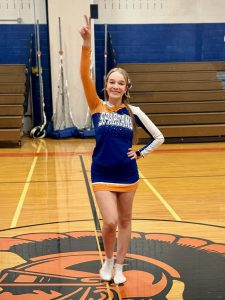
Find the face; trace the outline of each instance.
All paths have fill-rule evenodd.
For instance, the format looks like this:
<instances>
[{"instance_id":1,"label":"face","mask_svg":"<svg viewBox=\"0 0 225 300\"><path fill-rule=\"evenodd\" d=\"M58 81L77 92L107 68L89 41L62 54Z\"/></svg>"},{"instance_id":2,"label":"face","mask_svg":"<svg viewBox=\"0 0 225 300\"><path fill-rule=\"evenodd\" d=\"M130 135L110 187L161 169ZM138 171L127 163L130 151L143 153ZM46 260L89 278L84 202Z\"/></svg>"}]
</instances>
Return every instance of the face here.
<instances>
[{"instance_id":1,"label":"face","mask_svg":"<svg viewBox=\"0 0 225 300\"><path fill-rule=\"evenodd\" d=\"M106 86L106 91L108 94L108 101L109 101L115 104L116 103L118 104L122 102L122 98L125 93L126 93L127 89L127 84L125 79L123 75L119 71L115 71L109 75Z\"/></svg>"}]
</instances>

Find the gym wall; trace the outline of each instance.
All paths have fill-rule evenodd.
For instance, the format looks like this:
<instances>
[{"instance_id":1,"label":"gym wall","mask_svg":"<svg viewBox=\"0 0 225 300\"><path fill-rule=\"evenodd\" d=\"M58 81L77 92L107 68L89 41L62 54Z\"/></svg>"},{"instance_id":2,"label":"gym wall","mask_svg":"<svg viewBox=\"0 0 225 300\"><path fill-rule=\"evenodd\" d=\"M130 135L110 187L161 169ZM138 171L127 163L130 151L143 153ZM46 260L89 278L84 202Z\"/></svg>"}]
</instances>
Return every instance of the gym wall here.
<instances>
[{"instance_id":1,"label":"gym wall","mask_svg":"<svg viewBox=\"0 0 225 300\"><path fill-rule=\"evenodd\" d=\"M79 74L80 51L82 42L79 33L80 27L83 23L83 14L89 14L89 4L98 4L99 18L95 20L96 68L96 79L99 90L103 80L104 42L104 24L109 24L108 28L112 36L113 46L116 51L117 62L197 61L212 60L225 60L225 44L224 40L225 30L225 0L219 0L99 0L48 0L49 36L51 41L48 40L48 30L46 22L46 0L23 0L19 1L9 0L0 0L0 19L23 19L21 24L14 21L0 21L1 53L0 59L2 63L27 63L30 33L34 31L34 25L33 2L35 2L37 14L41 24L40 28L45 97L47 117L50 118L52 112L51 107L51 100L54 103L56 97L59 60L59 48L58 19L60 15L62 22L62 29L65 71L68 81L73 114L78 127L83 127L85 121L87 109ZM50 52L52 91L51 95L49 64L49 50ZM50 50L48 48L50 42Z\"/></svg>"},{"instance_id":2,"label":"gym wall","mask_svg":"<svg viewBox=\"0 0 225 300\"><path fill-rule=\"evenodd\" d=\"M221 0L217 0L213 2L209 0L148 0L132 1L120 0L95 0L99 7L99 18L95 23L96 67L96 77L98 93L100 94L103 86L104 66L104 41L105 37L104 28L105 23L112 38L112 42L116 55L116 63L170 62L212 61L225 60L225 14L223 13L225 9L225 1Z\"/></svg>"}]
</instances>

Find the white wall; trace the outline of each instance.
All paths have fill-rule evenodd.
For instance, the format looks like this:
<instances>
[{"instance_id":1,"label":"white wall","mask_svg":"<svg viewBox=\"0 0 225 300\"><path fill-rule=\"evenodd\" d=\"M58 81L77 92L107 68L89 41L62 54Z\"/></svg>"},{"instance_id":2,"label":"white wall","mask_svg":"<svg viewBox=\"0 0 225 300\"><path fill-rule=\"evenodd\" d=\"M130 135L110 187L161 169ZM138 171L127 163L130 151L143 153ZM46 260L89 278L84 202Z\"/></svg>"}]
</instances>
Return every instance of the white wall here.
<instances>
[{"instance_id":1,"label":"white wall","mask_svg":"<svg viewBox=\"0 0 225 300\"><path fill-rule=\"evenodd\" d=\"M198 23L225 22L225 0L95 0L94 2L99 5L99 19L97 22L110 24L114 24L118 23L122 24L137 23Z\"/></svg>"},{"instance_id":2,"label":"white wall","mask_svg":"<svg viewBox=\"0 0 225 300\"><path fill-rule=\"evenodd\" d=\"M99 5L99 20L96 22L105 23L186 23L199 22L203 23L218 22L225 22L225 0L91 0L72 0L54 0L56 1L49 0L49 5L51 5L53 11L49 13L52 14L57 7L61 7L64 12L72 10L74 15L78 15L80 11L84 11L87 9L86 13L89 13L89 3L95 3ZM45 0L0 0L0 20L5 19L14 19L21 18L23 23L34 23L34 5L36 8L36 14L41 23L46 23L45 10ZM7 22L0 21L0 23L5 23ZM11 20L9 23L13 23Z\"/></svg>"},{"instance_id":3,"label":"white wall","mask_svg":"<svg viewBox=\"0 0 225 300\"><path fill-rule=\"evenodd\" d=\"M48 0L50 42L51 67L52 79L53 107L54 109L57 93L57 83L59 71L59 34L58 19L60 16L61 20L62 38L64 54L64 65L65 75L68 81L71 108L74 120L78 128L82 128L85 122L87 110L87 106L80 77L80 58L82 39L79 33L80 28L84 23L83 14L89 15L90 7L90 0Z\"/></svg>"},{"instance_id":4,"label":"white wall","mask_svg":"<svg viewBox=\"0 0 225 300\"><path fill-rule=\"evenodd\" d=\"M38 19L40 23L45 24L46 22L46 13L45 0L0 0L0 24L18 24L17 20L20 19L21 23L24 24L31 24L35 23L35 16L36 14L36 19Z\"/></svg>"}]
</instances>

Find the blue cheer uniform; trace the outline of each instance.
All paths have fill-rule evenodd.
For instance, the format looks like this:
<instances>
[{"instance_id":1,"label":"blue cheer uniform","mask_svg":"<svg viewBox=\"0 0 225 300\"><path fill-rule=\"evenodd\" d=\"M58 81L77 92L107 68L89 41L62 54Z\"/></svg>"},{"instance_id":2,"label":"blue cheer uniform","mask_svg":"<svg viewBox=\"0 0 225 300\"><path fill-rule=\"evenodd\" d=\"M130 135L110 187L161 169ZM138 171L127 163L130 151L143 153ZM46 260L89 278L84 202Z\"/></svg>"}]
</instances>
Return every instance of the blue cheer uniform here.
<instances>
[{"instance_id":1,"label":"blue cheer uniform","mask_svg":"<svg viewBox=\"0 0 225 300\"><path fill-rule=\"evenodd\" d=\"M127 155L128 149L132 148L133 130L132 121L127 108L125 104L115 106L108 102L104 102L98 97L94 83L90 76L90 48L86 47L82 47L81 66L81 78L83 83L85 94L92 117L95 131L96 141L96 145L94 149L92 158L91 175L92 186L94 191L101 190L105 190L117 192L129 192L137 189L139 178L136 159L131 160ZM158 147L164 142L164 138L162 134L143 111L138 107L129 105L137 124L143 128L151 137L149 143L139 150L143 157Z\"/></svg>"}]
</instances>

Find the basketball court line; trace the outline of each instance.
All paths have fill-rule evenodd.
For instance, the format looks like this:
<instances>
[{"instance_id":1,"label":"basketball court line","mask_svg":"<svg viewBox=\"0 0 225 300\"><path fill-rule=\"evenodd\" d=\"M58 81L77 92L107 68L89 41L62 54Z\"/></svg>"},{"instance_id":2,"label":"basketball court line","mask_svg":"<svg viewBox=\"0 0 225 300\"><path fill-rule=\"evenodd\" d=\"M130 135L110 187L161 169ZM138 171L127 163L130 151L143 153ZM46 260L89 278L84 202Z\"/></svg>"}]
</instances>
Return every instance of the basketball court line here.
<instances>
[{"instance_id":1,"label":"basketball court line","mask_svg":"<svg viewBox=\"0 0 225 300\"><path fill-rule=\"evenodd\" d=\"M173 217L174 219L178 221L182 221L182 219L180 217L169 204L161 195L154 187L149 181L149 180L146 179L143 174L139 171L140 178L141 178L152 192L160 201L170 213Z\"/></svg>"},{"instance_id":2,"label":"basketball court line","mask_svg":"<svg viewBox=\"0 0 225 300\"><path fill-rule=\"evenodd\" d=\"M26 179L25 184L18 202L16 210L11 223L10 228L16 227L18 220L20 216L21 211L24 203L27 192L29 188L30 183L34 170L36 166L37 158L39 157L35 156L33 159L28 175ZM39 153L41 149L41 144L39 144L37 151L37 153Z\"/></svg>"},{"instance_id":3,"label":"basketball court line","mask_svg":"<svg viewBox=\"0 0 225 300\"><path fill-rule=\"evenodd\" d=\"M96 209L92 192L90 187L86 170L82 156L80 156L80 160L83 174L86 187L90 204L91 206L92 213L95 225L95 227L97 231L101 231L101 227L99 221L99 220Z\"/></svg>"},{"instance_id":4,"label":"basketball court line","mask_svg":"<svg viewBox=\"0 0 225 300\"><path fill-rule=\"evenodd\" d=\"M212 178L221 177L225 177L225 174L216 174L212 175L192 175L176 176L162 176L148 177L144 177L148 180L155 179L178 179L195 178Z\"/></svg>"},{"instance_id":5,"label":"basketball court line","mask_svg":"<svg viewBox=\"0 0 225 300\"><path fill-rule=\"evenodd\" d=\"M27 225L18 226L15 228L4 228L0 229L0 233L8 231L8 232L21 229L31 228L39 226L43 226L59 224L68 223L72 223L77 222L75 223L84 222L91 222L93 221L92 217L91 219L82 219L76 220L78 219L72 220L54 221L52 222L38 223ZM190 225L194 225L211 227L214 228L225 229L225 226L221 225L217 225L208 223L197 222L193 221L185 221L181 220L179 223ZM132 218L132 220L137 221L141 221L145 222L148 221L159 222L178 223L176 220L167 219L163 219L145 218ZM99 220L102 220L100 217Z\"/></svg>"},{"instance_id":6,"label":"basketball court line","mask_svg":"<svg viewBox=\"0 0 225 300\"><path fill-rule=\"evenodd\" d=\"M212 178L221 177L225 177L225 174L217 174L213 175L195 175L177 176L161 176L149 177L145 177L146 180L159 179L177 179L196 178ZM47 183L45 182L52 183L63 182L67 183L72 182L81 182L84 180L80 179L75 179L65 180L61 179L57 180L41 180L35 179L37 180L31 180L30 183ZM1 183L0 181L0 185L3 184L15 184L24 183L24 181L2 181Z\"/></svg>"},{"instance_id":7,"label":"basketball court line","mask_svg":"<svg viewBox=\"0 0 225 300\"><path fill-rule=\"evenodd\" d=\"M43 156L81 156L92 155L92 151L62 151L58 152L52 151L48 151L50 152L24 152L20 153L10 152L4 152L0 153L0 157L24 157ZM205 152L224 152L225 148L223 147L219 147L221 148L196 148L176 149L157 149L157 151L155 151L155 154L166 153L180 153Z\"/></svg>"}]
</instances>

